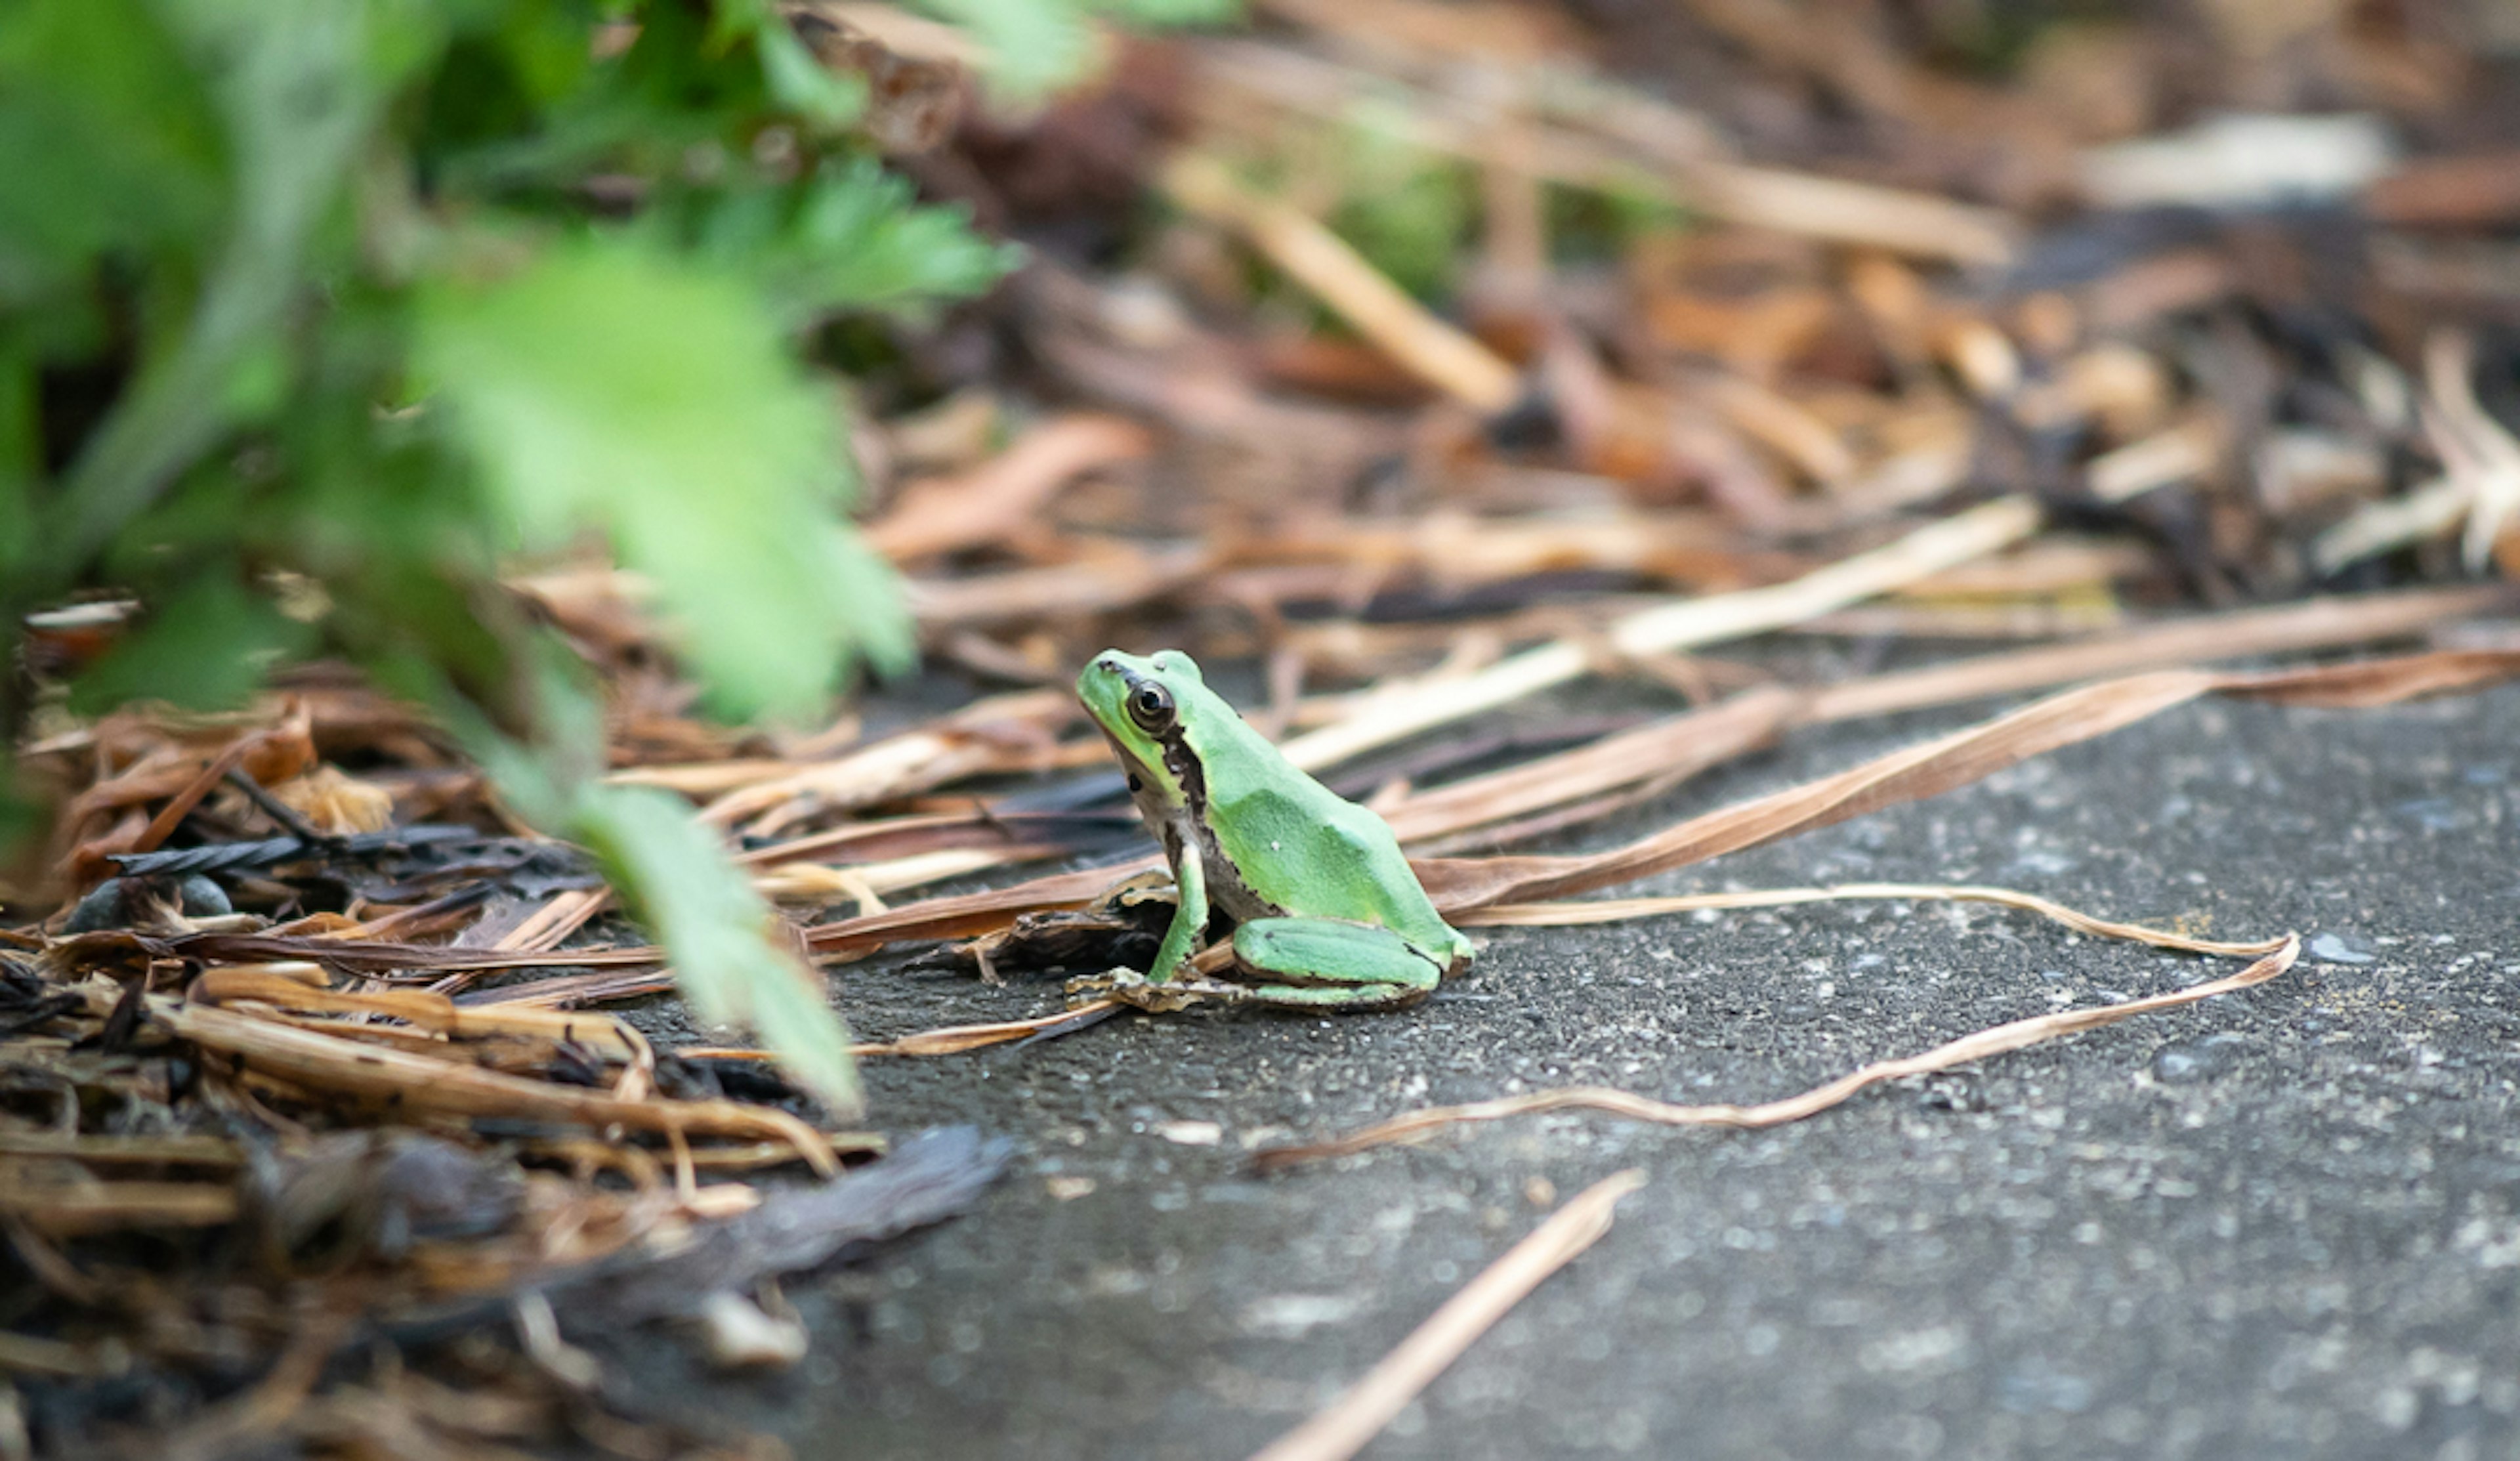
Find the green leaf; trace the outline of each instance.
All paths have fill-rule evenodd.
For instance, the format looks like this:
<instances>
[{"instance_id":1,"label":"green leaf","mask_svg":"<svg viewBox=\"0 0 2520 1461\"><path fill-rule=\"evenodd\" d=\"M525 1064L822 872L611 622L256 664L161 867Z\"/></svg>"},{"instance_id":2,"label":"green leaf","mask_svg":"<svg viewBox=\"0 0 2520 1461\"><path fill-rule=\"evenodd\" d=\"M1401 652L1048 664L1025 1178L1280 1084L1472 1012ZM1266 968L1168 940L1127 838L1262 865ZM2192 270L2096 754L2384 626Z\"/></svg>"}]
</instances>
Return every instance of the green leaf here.
<instances>
[{"instance_id":1,"label":"green leaf","mask_svg":"<svg viewBox=\"0 0 2520 1461\"><path fill-rule=\"evenodd\" d=\"M428 54L423 27L405 23L401 6L379 0L163 0L161 8L196 68L210 81L232 159L228 231L182 334L170 348L144 362L136 383L84 446L47 532L47 567L65 579L217 441L254 395L239 396L241 367L266 349L297 294L312 236L330 209L397 75Z\"/></svg>"},{"instance_id":2,"label":"green leaf","mask_svg":"<svg viewBox=\"0 0 2520 1461\"><path fill-rule=\"evenodd\" d=\"M864 82L853 76L840 74L823 66L810 54L788 23L781 22L759 25L753 39L771 98L786 110L823 131L836 131L855 123L862 114L868 97Z\"/></svg>"},{"instance_id":3,"label":"green leaf","mask_svg":"<svg viewBox=\"0 0 2520 1461\"><path fill-rule=\"evenodd\" d=\"M1080 77L1093 56L1091 27L1074 0L921 0L922 7L973 32L987 50L987 73L1001 88L1019 97L1040 96Z\"/></svg>"},{"instance_id":4,"label":"green leaf","mask_svg":"<svg viewBox=\"0 0 2520 1461\"><path fill-rule=\"evenodd\" d=\"M32 353L12 330L0 326L0 582L6 581L14 565L32 543L32 492L41 473L36 364Z\"/></svg>"},{"instance_id":5,"label":"green leaf","mask_svg":"<svg viewBox=\"0 0 2520 1461\"><path fill-rule=\"evenodd\" d=\"M679 987L703 1020L748 1026L837 1119L856 1119L864 1105L845 1026L831 1005L822 979L771 936L776 916L685 802L652 789L611 787L603 784L604 713L585 667L547 632L527 638L523 680L532 704L533 739L522 742L495 725L478 703L415 660L399 686L430 705L495 783L508 805L530 824L555 830L586 846L629 910L667 950Z\"/></svg>"},{"instance_id":6,"label":"green leaf","mask_svg":"<svg viewBox=\"0 0 2520 1461\"><path fill-rule=\"evenodd\" d=\"M133 699L160 699L189 709L234 708L248 699L274 664L310 648L315 638L310 627L286 617L265 599L250 593L225 572L213 570L162 599L142 627L97 662L73 684L69 707L78 713L96 713Z\"/></svg>"},{"instance_id":7,"label":"green leaf","mask_svg":"<svg viewBox=\"0 0 2520 1461\"><path fill-rule=\"evenodd\" d=\"M491 285L438 287L423 303L417 363L437 385L453 431L531 547L562 547L587 527L606 531L627 565L655 581L685 652L718 707L731 712L797 713L818 707L854 650L885 667L903 662L910 650L909 625L882 568L851 548L841 510L850 483L832 407L789 361L774 320L752 290L720 273L698 270L616 236L556 245L520 272Z\"/></svg>"},{"instance_id":8,"label":"green leaf","mask_svg":"<svg viewBox=\"0 0 2520 1461\"><path fill-rule=\"evenodd\" d=\"M1438 299L1451 292L1462 240L1469 236L1476 209L1474 184L1466 167L1420 148L1381 121L1374 107L1359 107L1339 130L1342 201L1330 219L1333 230L1397 284L1421 299Z\"/></svg>"},{"instance_id":9,"label":"green leaf","mask_svg":"<svg viewBox=\"0 0 2520 1461\"><path fill-rule=\"evenodd\" d=\"M978 237L959 208L917 206L909 180L887 173L872 159L859 159L819 172L788 192L741 194L716 203L700 214L693 239L703 255L757 279L783 321L797 328L839 310L902 310L983 292L1018 264L1019 250Z\"/></svg>"},{"instance_id":10,"label":"green leaf","mask_svg":"<svg viewBox=\"0 0 2520 1461\"><path fill-rule=\"evenodd\" d=\"M6 902L11 894L9 880L12 862L31 848L45 828L46 821L41 800L28 795L19 784L18 769L10 755L0 753L0 902Z\"/></svg>"},{"instance_id":11,"label":"green leaf","mask_svg":"<svg viewBox=\"0 0 2520 1461\"><path fill-rule=\"evenodd\" d=\"M212 104L159 19L134 0L33 0L0 12L0 157L9 160L0 170L0 297L27 297L41 281L83 271L92 256L112 247L156 249L215 228L220 210L224 164Z\"/></svg>"},{"instance_id":12,"label":"green leaf","mask_svg":"<svg viewBox=\"0 0 2520 1461\"><path fill-rule=\"evenodd\" d=\"M1093 9L1138 25L1158 27L1223 24L1239 19L1244 9L1240 0L1094 0Z\"/></svg>"},{"instance_id":13,"label":"green leaf","mask_svg":"<svg viewBox=\"0 0 2520 1461\"><path fill-rule=\"evenodd\" d=\"M747 1025L781 1058L784 1067L840 1120L856 1119L864 1108L845 1027L831 1006L817 975L770 940L770 912L716 841L676 799L653 790L588 785L580 795L571 832L596 853L615 887L665 945L681 988L704 1020Z\"/></svg>"}]
</instances>

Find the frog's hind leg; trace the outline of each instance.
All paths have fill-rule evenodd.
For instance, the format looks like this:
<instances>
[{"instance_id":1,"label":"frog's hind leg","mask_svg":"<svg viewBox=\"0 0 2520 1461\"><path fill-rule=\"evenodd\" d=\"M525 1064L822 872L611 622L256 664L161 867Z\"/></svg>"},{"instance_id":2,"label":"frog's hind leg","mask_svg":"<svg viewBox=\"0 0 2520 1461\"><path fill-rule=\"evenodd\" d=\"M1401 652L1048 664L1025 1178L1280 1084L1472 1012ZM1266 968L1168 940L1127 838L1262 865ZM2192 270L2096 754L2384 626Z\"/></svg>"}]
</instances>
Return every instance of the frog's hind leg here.
<instances>
[{"instance_id":1,"label":"frog's hind leg","mask_svg":"<svg viewBox=\"0 0 2520 1461\"><path fill-rule=\"evenodd\" d=\"M1296 1008L1356 1010L1393 1008L1417 1002L1437 987L1444 971L1435 959L1390 931L1377 926L1326 919L1281 917L1251 920L1236 928L1233 950L1252 1001Z\"/></svg>"},{"instance_id":2,"label":"frog's hind leg","mask_svg":"<svg viewBox=\"0 0 2520 1461\"><path fill-rule=\"evenodd\" d=\"M1248 1002L1296 1009L1323 1009L1343 1012L1359 1012L1402 1008L1425 998L1431 987L1393 983L1268 984L1243 985Z\"/></svg>"}]
</instances>

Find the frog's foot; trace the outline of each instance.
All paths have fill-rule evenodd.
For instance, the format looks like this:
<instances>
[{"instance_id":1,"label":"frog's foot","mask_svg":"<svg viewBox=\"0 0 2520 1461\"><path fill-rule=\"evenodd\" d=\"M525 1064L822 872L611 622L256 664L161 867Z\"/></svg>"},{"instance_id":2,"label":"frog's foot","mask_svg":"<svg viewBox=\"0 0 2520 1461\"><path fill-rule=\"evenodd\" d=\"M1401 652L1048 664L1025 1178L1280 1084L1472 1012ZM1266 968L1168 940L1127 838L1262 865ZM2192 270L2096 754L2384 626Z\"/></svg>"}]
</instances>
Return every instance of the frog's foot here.
<instances>
[{"instance_id":1,"label":"frog's foot","mask_svg":"<svg viewBox=\"0 0 2520 1461\"><path fill-rule=\"evenodd\" d=\"M1252 1003L1285 1009L1362 1012L1402 1008L1421 1001L1432 991L1428 985L1413 983L1378 982L1374 983L1293 984L1276 983L1238 987L1238 992Z\"/></svg>"},{"instance_id":2,"label":"frog's foot","mask_svg":"<svg viewBox=\"0 0 2520 1461\"><path fill-rule=\"evenodd\" d=\"M1247 921L1234 931L1233 953L1246 980L1243 992L1251 1002L1290 1009L1328 1011L1391 1010L1418 1002L1438 987L1444 971L1437 957L1380 927L1332 920L1279 917Z\"/></svg>"},{"instance_id":3,"label":"frog's foot","mask_svg":"<svg viewBox=\"0 0 2520 1461\"><path fill-rule=\"evenodd\" d=\"M1252 991L1241 985L1193 980L1150 981L1141 972L1129 969L1115 969L1101 975L1071 979L1065 987L1070 1006L1098 999L1111 999L1149 1013L1172 1013L1205 1001L1235 1002L1250 998Z\"/></svg>"}]
</instances>

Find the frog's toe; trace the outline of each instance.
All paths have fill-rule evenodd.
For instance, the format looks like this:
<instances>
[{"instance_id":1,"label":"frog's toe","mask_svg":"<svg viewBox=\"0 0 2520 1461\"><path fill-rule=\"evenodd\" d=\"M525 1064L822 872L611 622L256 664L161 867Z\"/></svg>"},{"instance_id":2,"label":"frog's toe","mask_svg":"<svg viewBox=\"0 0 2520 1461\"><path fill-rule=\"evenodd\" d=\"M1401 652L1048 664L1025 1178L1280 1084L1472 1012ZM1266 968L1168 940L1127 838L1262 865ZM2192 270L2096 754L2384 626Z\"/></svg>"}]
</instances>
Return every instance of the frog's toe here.
<instances>
[{"instance_id":1,"label":"frog's toe","mask_svg":"<svg viewBox=\"0 0 2520 1461\"><path fill-rule=\"evenodd\" d=\"M1154 982L1136 970L1117 969L1103 975L1069 981L1067 990L1071 1004L1105 997L1149 1013L1173 1013L1206 1001L1234 1002L1248 998L1250 991L1238 985L1189 980Z\"/></svg>"}]
</instances>

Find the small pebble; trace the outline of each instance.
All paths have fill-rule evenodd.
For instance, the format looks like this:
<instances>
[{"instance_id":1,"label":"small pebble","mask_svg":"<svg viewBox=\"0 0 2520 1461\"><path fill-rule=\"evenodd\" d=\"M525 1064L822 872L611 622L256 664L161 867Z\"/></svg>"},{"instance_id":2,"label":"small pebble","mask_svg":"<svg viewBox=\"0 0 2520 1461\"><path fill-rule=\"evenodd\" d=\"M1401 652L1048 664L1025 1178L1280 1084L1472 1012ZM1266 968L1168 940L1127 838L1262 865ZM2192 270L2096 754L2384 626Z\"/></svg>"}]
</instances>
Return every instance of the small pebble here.
<instances>
[{"instance_id":1,"label":"small pebble","mask_svg":"<svg viewBox=\"0 0 2520 1461\"><path fill-rule=\"evenodd\" d=\"M2314 959L2323 962L2356 965L2367 964L2375 961L2376 955L2362 948L2345 936L2331 933L2320 933L2313 936L2308 942L2308 951Z\"/></svg>"},{"instance_id":2,"label":"small pebble","mask_svg":"<svg viewBox=\"0 0 2520 1461\"><path fill-rule=\"evenodd\" d=\"M2155 1078L2167 1084L2193 1084L2213 1080L2235 1071L2251 1043L2246 1036L2236 1032L2227 1031L2165 1045L2156 1052L2151 1065Z\"/></svg>"}]
</instances>

